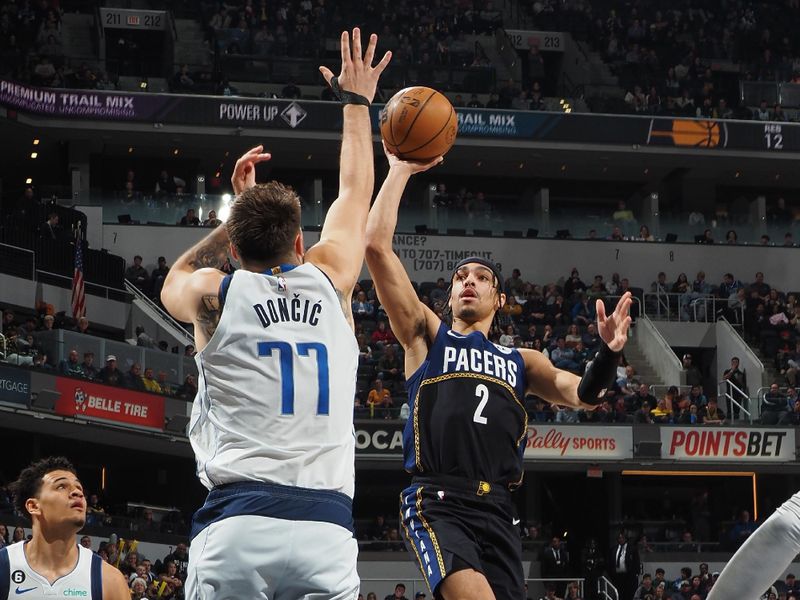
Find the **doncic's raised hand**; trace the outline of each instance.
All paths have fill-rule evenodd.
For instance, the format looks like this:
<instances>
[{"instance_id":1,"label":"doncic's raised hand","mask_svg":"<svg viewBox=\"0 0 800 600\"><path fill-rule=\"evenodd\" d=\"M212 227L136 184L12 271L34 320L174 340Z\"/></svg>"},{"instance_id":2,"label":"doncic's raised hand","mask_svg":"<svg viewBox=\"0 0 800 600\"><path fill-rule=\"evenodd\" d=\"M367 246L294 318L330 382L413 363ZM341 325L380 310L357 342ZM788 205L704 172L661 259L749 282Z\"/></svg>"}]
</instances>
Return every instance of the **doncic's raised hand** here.
<instances>
[{"instance_id":1,"label":"doncic's raised hand","mask_svg":"<svg viewBox=\"0 0 800 600\"><path fill-rule=\"evenodd\" d=\"M384 140L383 142L382 140L384 152L387 158L390 168L401 169L405 170L410 175L416 174L427 170L442 163L444 159L442 156L437 157L428 162L408 161L403 160L390 152Z\"/></svg>"},{"instance_id":2,"label":"doncic's raised hand","mask_svg":"<svg viewBox=\"0 0 800 600\"><path fill-rule=\"evenodd\" d=\"M263 145L258 145L248 151L239 158L236 163L231 178L231 182L235 195L239 195L244 191L256 185L255 176L255 165L261 162L267 161L271 159L271 154L267 153L263 153Z\"/></svg>"},{"instance_id":3,"label":"doncic's raised hand","mask_svg":"<svg viewBox=\"0 0 800 600\"><path fill-rule=\"evenodd\" d=\"M598 299L596 304L598 331L601 338L613 352L618 352L622 350L627 340L631 319L629 312L632 301L632 296L630 292L626 292L619 301L614 311L611 315L606 316L605 306L602 300Z\"/></svg>"},{"instance_id":4,"label":"doncic's raised hand","mask_svg":"<svg viewBox=\"0 0 800 600\"><path fill-rule=\"evenodd\" d=\"M342 65L340 74L336 78L336 82L332 82L334 74L330 69L321 65L319 69L326 81L336 93L338 87L341 91L362 96L371 104L376 92L379 77L391 60L391 52L387 51L376 67L372 67L378 38L374 33L370 36L366 52L362 55L361 33L359 28L354 28L352 32L352 49L350 34L346 31L342 32L341 39L341 45Z\"/></svg>"}]
</instances>

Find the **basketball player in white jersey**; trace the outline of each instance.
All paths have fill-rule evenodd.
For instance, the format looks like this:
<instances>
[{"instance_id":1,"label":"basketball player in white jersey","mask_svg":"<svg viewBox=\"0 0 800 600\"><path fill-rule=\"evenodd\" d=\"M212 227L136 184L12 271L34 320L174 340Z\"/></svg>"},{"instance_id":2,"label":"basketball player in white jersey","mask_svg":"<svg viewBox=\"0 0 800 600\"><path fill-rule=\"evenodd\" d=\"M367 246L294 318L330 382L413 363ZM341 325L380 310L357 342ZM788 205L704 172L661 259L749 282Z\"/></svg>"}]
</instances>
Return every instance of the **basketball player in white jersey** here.
<instances>
[{"instance_id":1,"label":"basketball player in white jersey","mask_svg":"<svg viewBox=\"0 0 800 600\"><path fill-rule=\"evenodd\" d=\"M739 600L758 600L782 575L800 552L800 491L785 502L760 526L750 535L726 565L708 595L708 600L726 600L732 598Z\"/></svg>"},{"instance_id":2,"label":"basketball player in white jersey","mask_svg":"<svg viewBox=\"0 0 800 600\"><path fill-rule=\"evenodd\" d=\"M352 52L347 31L341 36L342 70L338 77L322 66L321 71L344 105L339 196L329 209L318 243L306 252L300 227L300 202L293 190L275 182L255 186L254 164L269 158L258 146L238 160L232 180L237 195L227 222L178 259L165 280L161 299L174 318L194 323L199 381L189 432L201 481L210 491L206 504L194 515L186 590L187 599L355 599L360 586L356 570L357 545L352 532L352 499L354 488L353 404L358 356L349 301L364 258L366 222L374 183L372 139L369 109L379 77L391 58L389 52L372 68L377 37L372 35L362 59L360 30L352 30ZM230 277L219 270L229 251L243 266Z\"/></svg>"},{"instance_id":3,"label":"basketball player in white jersey","mask_svg":"<svg viewBox=\"0 0 800 600\"><path fill-rule=\"evenodd\" d=\"M82 486L71 463L63 457L52 457L35 462L21 472L19 478L12 486L15 507L20 514L26 515L32 520L32 540L0 548L0 599L37 600L54 597L80 597L89 600L130 600L130 592L122 573L89 550L77 544L76 535L85 525L86 505Z\"/></svg>"}]
</instances>

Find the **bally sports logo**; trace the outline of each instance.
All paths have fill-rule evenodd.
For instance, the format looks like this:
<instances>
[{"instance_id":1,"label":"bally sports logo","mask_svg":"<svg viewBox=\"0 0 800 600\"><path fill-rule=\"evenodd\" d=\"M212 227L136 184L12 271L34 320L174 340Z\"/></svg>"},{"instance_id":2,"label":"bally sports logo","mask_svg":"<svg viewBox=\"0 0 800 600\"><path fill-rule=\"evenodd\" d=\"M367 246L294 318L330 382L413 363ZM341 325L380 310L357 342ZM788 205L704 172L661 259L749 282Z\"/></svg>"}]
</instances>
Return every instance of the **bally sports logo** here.
<instances>
[{"instance_id":1,"label":"bally sports logo","mask_svg":"<svg viewBox=\"0 0 800 600\"><path fill-rule=\"evenodd\" d=\"M631 429L627 427L597 427L552 425L529 427L525 453L525 458L533 458L596 459L619 459L632 457L632 436Z\"/></svg>"},{"instance_id":2,"label":"bally sports logo","mask_svg":"<svg viewBox=\"0 0 800 600\"><path fill-rule=\"evenodd\" d=\"M763 461L789 461L795 459L795 442L793 429L722 429L676 428L662 427L661 432L661 450L662 458L684 460Z\"/></svg>"}]
</instances>

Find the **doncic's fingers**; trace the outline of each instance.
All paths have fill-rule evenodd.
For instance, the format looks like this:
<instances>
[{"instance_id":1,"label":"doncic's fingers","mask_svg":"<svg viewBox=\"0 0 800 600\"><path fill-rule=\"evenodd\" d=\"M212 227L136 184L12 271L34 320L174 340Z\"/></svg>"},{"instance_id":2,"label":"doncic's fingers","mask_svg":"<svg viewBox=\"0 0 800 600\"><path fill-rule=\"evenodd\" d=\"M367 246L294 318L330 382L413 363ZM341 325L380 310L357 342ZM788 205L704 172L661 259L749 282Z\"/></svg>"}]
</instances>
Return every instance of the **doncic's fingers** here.
<instances>
[{"instance_id":1,"label":"doncic's fingers","mask_svg":"<svg viewBox=\"0 0 800 600\"><path fill-rule=\"evenodd\" d=\"M347 65L351 64L352 60L350 47L349 34L347 31L343 31L341 37L341 44L340 42L341 50L342 65L343 69Z\"/></svg>"},{"instance_id":2,"label":"doncic's fingers","mask_svg":"<svg viewBox=\"0 0 800 600\"><path fill-rule=\"evenodd\" d=\"M373 62L378 38L376 34L371 34L369 40L368 46L364 58L364 63L367 67L371 67Z\"/></svg>"},{"instance_id":3,"label":"doncic's fingers","mask_svg":"<svg viewBox=\"0 0 800 600\"><path fill-rule=\"evenodd\" d=\"M326 81L329 85L331 81L334 76L333 72L331 70L324 66L320 66L319 69L320 72Z\"/></svg>"},{"instance_id":4,"label":"doncic's fingers","mask_svg":"<svg viewBox=\"0 0 800 600\"><path fill-rule=\"evenodd\" d=\"M373 70L377 72L380 75L385 69L388 65L392 57L392 51L387 51L384 55L380 62L377 64Z\"/></svg>"},{"instance_id":5,"label":"doncic's fingers","mask_svg":"<svg viewBox=\"0 0 800 600\"><path fill-rule=\"evenodd\" d=\"M354 64L356 61L361 62L363 57L362 50L360 30L358 27L355 27L352 32L353 42L353 53L352 53Z\"/></svg>"},{"instance_id":6,"label":"doncic's fingers","mask_svg":"<svg viewBox=\"0 0 800 600\"><path fill-rule=\"evenodd\" d=\"M261 152L263 149L263 144L259 144L248 151L246 152L245 156L253 154L257 154Z\"/></svg>"},{"instance_id":7,"label":"doncic's fingers","mask_svg":"<svg viewBox=\"0 0 800 600\"><path fill-rule=\"evenodd\" d=\"M596 301L596 310L598 321L598 323L602 323L606 319L606 315L605 306L602 300L598 298Z\"/></svg>"},{"instance_id":8,"label":"doncic's fingers","mask_svg":"<svg viewBox=\"0 0 800 600\"><path fill-rule=\"evenodd\" d=\"M261 153L252 158L254 163L258 163L270 160L272 158L271 153Z\"/></svg>"}]
</instances>

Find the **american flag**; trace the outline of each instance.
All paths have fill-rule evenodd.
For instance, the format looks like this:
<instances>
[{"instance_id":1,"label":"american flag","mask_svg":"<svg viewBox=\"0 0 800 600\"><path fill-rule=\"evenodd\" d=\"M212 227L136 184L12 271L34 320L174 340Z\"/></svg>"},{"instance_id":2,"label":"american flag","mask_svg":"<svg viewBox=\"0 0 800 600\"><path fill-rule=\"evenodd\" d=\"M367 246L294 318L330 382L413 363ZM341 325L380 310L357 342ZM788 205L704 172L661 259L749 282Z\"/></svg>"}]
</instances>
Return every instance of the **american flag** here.
<instances>
[{"instance_id":1,"label":"american flag","mask_svg":"<svg viewBox=\"0 0 800 600\"><path fill-rule=\"evenodd\" d=\"M79 235L75 240L74 269L72 284L72 312L75 319L85 316L85 295L83 269L82 242Z\"/></svg>"}]
</instances>

